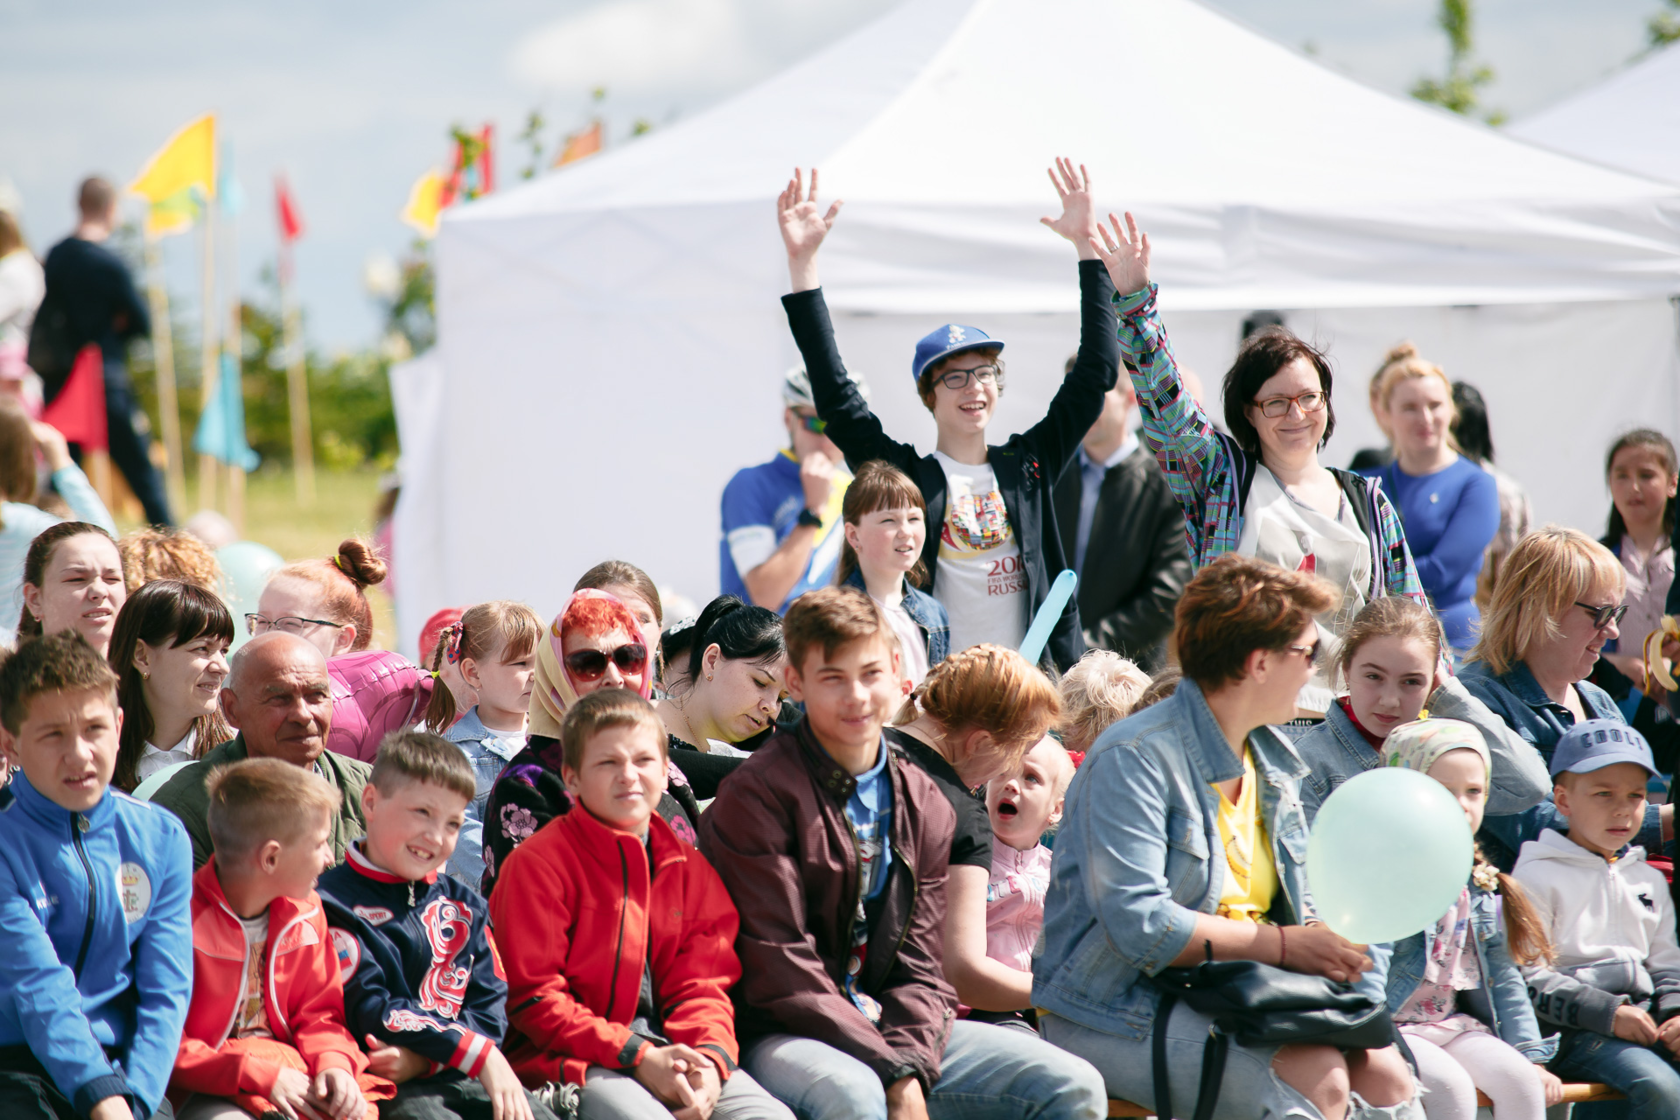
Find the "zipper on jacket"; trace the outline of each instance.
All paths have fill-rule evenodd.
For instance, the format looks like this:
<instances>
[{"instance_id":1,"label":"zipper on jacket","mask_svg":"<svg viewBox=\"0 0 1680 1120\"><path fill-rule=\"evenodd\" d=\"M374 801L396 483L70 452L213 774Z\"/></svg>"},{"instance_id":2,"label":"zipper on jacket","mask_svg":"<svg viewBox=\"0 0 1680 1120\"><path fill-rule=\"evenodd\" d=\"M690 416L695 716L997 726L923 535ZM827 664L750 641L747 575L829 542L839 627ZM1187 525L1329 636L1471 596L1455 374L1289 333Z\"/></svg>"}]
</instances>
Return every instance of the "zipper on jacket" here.
<instances>
[{"instance_id":1,"label":"zipper on jacket","mask_svg":"<svg viewBox=\"0 0 1680 1120\"><path fill-rule=\"evenodd\" d=\"M84 847L82 836L90 827L85 814L74 814L71 832L73 846L84 870L88 888L88 899L83 938L76 958L73 974L79 980L90 948L95 926L95 916L98 899L97 883L89 860Z\"/></svg>"},{"instance_id":2,"label":"zipper on jacket","mask_svg":"<svg viewBox=\"0 0 1680 1120\"><path fill-rule=\"evenodd\" d=\"M616 1003L616 987L623 947L628 907L628 863L621 843L617 846L621 864L621 878L622 884L620 917L614 961L609 992L609 1002L605 1018L610 1022L614 1021L613 1010Z\"/></svg>"},{"instance_id":3,"label":"zipper on jacket","mask_svg":"<svg viewBox=\"0 0 1680 1120\"><path fill-rule=\"evenodd\" d=\"M905 915L892 955L895 959L907 938L908 930L917 904L919 900L919 882L918 878L906 860L901 860L909 873L912 892L910 902L910 906Z\"/></svg>"}]
</instances>

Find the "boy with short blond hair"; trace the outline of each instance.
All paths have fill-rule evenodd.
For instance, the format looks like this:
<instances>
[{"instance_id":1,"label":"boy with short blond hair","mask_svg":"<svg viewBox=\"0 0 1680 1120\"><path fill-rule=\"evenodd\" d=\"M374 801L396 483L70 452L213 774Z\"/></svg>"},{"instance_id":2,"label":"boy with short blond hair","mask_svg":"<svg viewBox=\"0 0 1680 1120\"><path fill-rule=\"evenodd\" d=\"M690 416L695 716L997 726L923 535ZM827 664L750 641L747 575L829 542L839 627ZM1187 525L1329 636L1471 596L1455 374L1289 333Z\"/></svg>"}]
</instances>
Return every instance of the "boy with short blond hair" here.
<instances>
[{"instance_id":1,"label":"boy with short blond hair","mask_svg":"<svg viewBox=\"0 0 1680 1120\"><path fill-rule=\"evenodd\" d=\"M171 1114L164 1096L190 997L190 844L174 815L109 788L123 723L116 698L116 678L101 655L80 636L68 633L27 640L0 665L0 749L15 773L0 794L0 1041L0 1116L69 1120L139 1120Z\"/></svg>"},{"instance_id":2,"label":"boy with short blond hair","mask_svg":"<svg viewBox=\"0 0 1680 1120\"><path fill-rule=\"evenodd\" d=\"M733 903L707 862L654 812L667 784L666 734L651 704L626 689L602 689L582 697L567 712L561 728L564 781L576 804L521 845L507 861L491 899L492 914L504 937L509 984L509 1056L526 1084L562 1083L576 1087L582 1120L669 1120L673 1112L719 1120L793 1120L789 1112L736 1066L738 1050L728 989L742 974L733 946L739 920Z\"/></svg>"},{"instance_id":3,"label":"boy with short blond hair","mask_svg":"<svg viewBox=\"0 0 1680 1120\"><path fill-rule=\"evenodd\" d=\"M365 837L353 843L344 862L322 877L320 889L345 985L347 1018L353 1035L366 1043L373 1071L398 1083L396 1098L381 1109L385 1120L554 1120L552 1112L529 1097L499 1046L506 1030L507 983L491 934L487 904L476 891L440 871L451 858L477 784L472 764L456 745L435 734L407 729L388 734L381 744L361 800L367 824Z\"/></svg>"},{"instance_id":4,"label":"boy with short blond hair","mask_svg":"<svg viewBox=\"0 0 1680 1120\"><path fill-rule=\"evenodd\" d=\"M181 1120L230 1120L245 1116L317 1114L329 1120L371 1120L378 1113L368 1100L387 1098L395 1091L389 1082L367 1073L367 1060L347 1029L339 965L314 886L318 876L334 863L330 838L341 795L321 776L277 759L250 759L215 769L207 780L208 828L215 847L213 857L193 876L193 994L170 1088L181 1103Z\"/></svg>"}]
</instances>

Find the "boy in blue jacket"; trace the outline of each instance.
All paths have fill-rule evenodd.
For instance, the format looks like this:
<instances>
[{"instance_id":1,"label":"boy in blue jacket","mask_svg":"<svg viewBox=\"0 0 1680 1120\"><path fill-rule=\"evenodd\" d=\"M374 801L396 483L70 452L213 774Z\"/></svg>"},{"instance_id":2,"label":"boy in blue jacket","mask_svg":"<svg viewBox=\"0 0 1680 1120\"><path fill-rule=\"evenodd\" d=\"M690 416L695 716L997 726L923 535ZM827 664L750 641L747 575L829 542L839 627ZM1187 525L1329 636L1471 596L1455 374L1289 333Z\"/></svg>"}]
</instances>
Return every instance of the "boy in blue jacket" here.
<instances>
[{"instance_id":1,"label":"boy in blue jacket","mask_svg":"<svg viewBox=\"0 0 1680 1120\"><path fill-rule=\"evenodd\" d=\"M192 991L191 845L174 814L109 789L121 728L115 677L105 661L81 636L68 632L26 641L0 668L0 748L17 773L0 793L0 1029L0 1116L8 1120L143 1120L174 1116L165 1096Z\"/></svg>"},{"instance_id":2,"label":"boy in blue jacket","mask_svg":"<svg viewBox=\"0 0 1680 1120\"><path fill-rule=\"evenodd\" d=\"M345 1011L350 1030L369 1051L371 1071L398 1083L397 1099L380 1105L380 1120L555 1120L551 1111L530 1097L499 1048L507 1027L507 982L491 937L487 903L476 891L439 872L449 860L477 784L471 764L452 742L423 731L397 731L384 738L362 797L367 835L350 847L345 861L322 876L318 884L345 985Z\"/></svg>"}]
</instances>

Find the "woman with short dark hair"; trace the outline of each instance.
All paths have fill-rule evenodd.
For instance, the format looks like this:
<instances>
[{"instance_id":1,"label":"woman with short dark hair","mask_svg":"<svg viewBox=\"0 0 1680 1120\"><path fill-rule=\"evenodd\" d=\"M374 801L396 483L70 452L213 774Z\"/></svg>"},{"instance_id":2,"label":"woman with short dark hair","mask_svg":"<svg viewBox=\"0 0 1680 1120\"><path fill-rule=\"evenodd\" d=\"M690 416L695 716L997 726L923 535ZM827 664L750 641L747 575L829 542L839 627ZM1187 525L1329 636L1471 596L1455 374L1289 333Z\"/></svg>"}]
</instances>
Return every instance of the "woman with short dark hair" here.
<instances>
[{"instance_id":1,"label":"woman with short dark hair","mask_svg":"<svg viewBox=\"0 0 1680 1120\"><path fill-rule=\"evenodd\" d=\"M1164 969L1214 959L1255 961L1308 975L1355 983L1381 1006L1383 946L1355 946L1316 921L1305 872L1307 828L1298 785L1306 769L1274 725L1286 721L1320 651L1316 618L1336 606L1337 590L1320 577L1229 554L1213 561L1189 583L1177 609L1177 640L1184 676L1173 696L1108 728L1087 755L1067 795L1046 902L1042 951L1035 960L1033 996L1043 1037L1096 1065L1113 1095L1148 1104L1158 1099L1152 1057L1160 992L1151 979ZM1243 1046L1232 1041L1213 1114L1215 1120L1273 1116L1422 1118L1413 1081L1397 1048L1342 1051L1327 1045ZM1211 1019L1179 1002L1162 1028L1168 1080L1182 1116L1194 1109Z\"/></svg>"}]
</instances>

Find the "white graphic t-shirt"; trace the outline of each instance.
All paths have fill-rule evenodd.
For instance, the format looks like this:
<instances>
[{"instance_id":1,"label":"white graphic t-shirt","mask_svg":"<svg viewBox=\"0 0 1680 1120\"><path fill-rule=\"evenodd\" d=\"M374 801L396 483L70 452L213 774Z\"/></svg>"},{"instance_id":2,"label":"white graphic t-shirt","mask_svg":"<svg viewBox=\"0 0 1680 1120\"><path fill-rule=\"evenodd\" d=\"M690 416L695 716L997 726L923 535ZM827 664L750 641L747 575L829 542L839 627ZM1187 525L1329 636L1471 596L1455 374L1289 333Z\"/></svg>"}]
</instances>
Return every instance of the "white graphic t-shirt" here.
<instances>
[{"instance_id":1,"label":"white graphic t-shirt","mask_svg":"<svg viewBox=\"0 0 1680 1120\"><path fill-rule=\"evenodd\" d=\"M933 595L944 605L950 617L950 651L955 652L986 642L1017 649L1025 635L1027 583L1021 553L991 466L962 464L937 451L934 456L946 474L947 495Z\"/></svg>"},{"instance_id":2,"label":"white graphic t-shirt","mask_svg":"<svg viewBox=\"0 0 1680 1120\"><path fill-rule=\"evenodd\" d=\"M254 919L239 918L247 945L245 973L231 1036L236 1038L257 1037L272 1038L263 998L263 981L269 922L267 912Z\"/></svg>"}]
</instances>

